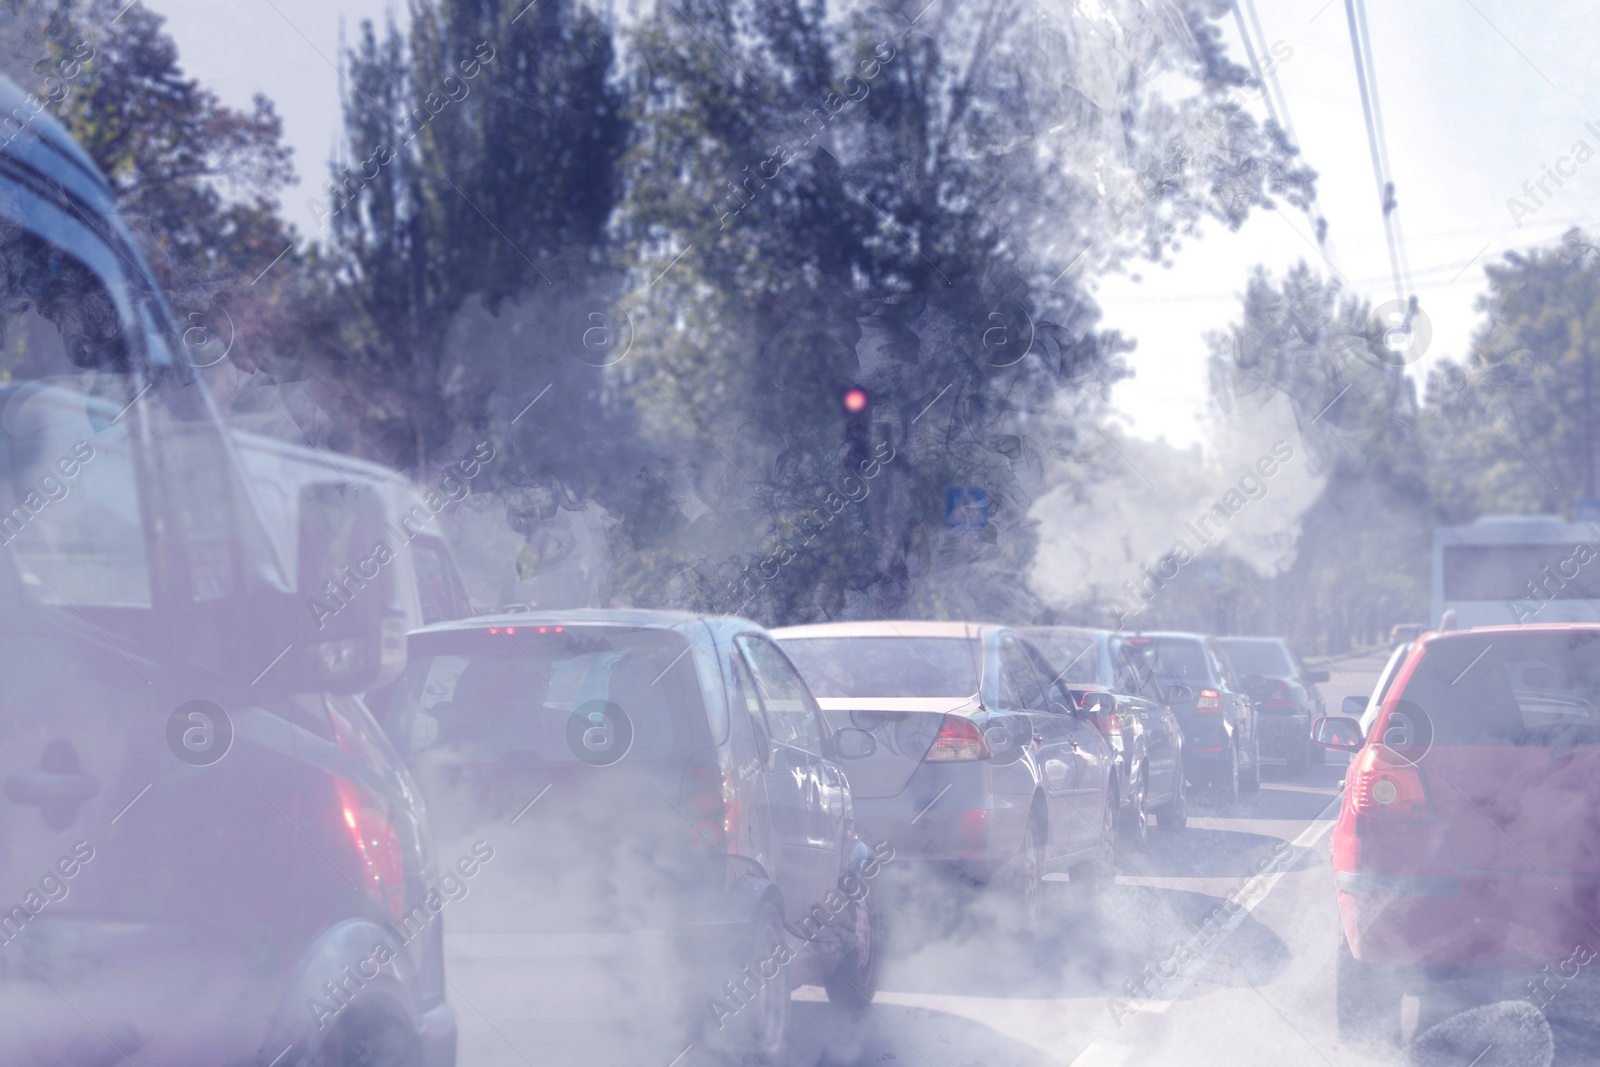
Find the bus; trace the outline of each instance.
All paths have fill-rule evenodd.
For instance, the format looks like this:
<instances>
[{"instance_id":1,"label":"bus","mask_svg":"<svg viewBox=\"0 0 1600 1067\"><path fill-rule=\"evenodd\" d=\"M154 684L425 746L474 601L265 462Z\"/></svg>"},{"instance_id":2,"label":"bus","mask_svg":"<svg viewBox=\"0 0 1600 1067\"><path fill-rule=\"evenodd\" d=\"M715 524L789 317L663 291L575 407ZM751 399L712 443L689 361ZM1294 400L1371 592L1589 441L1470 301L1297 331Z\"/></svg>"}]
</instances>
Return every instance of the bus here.
<instances>
[{"instance_id":1,"label":"bus","mask_svg":"<svg viewBox=\"0 0 1600 1067\"><path fill-rule=\"evenodd\" d=\"M1482 517L1470 525L1435 528L1430 626L1440 629L1447 611L1453 612L1453 628L1493 625L1600 621L1600 526L1592 522L1567 522L1555 516Z\"/></svg>"}]
</instances>

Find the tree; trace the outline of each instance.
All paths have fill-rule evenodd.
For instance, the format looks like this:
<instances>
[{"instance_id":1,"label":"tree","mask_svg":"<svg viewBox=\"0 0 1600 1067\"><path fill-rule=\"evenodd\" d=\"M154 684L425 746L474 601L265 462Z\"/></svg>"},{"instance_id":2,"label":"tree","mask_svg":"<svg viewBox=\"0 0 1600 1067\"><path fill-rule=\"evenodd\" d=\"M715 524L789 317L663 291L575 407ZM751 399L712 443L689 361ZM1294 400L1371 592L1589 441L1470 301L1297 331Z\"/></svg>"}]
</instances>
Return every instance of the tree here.
<instances>
[{"instance_id":1,"label":"tree","mask_svg":"<svg viewBox=\"0 0 1600 1067\"><path fill-rule=\"evenodd\" d=\"M634 287L627 304L637 332L633 390L655 436L688 457L682 502L705 513L683 536L630 566L618 595L750 613L769 621L797 621L849 612L1029 616L1036 606L1017 580L1034 548L1028 512L1042 455L1075 441L1089 383L1115 381L1124 340L1099 332L1083 278L1139 255L1159 258L1207 217L1231 226L1276 194L1302 204L1311 180L1276 129L1263 129L1225 97L1246 75L1223 57L1213 18L1224 9L1192 4L1157 18L1135 3L1065 19L1025 0L826 11L820 4L765 0L730 6L710 0L673 0L639 23L631 44L653 76L628 161L623 230L633 257ZM1180 75L1189 95L1168 102L1149 87L1156 72ZM869 401L857 412L843 402L855 389ZM952 520L950 501L975 517Z\"/></svg>"},{"instance_id":2,"label":"tree","mask_svg":"<svg viewBox=\"0 0 1600 1067\"><path fill-rule=\"evenodd\" d=\"M1595 339L1600 336L1600 258L1582 230L1572 230L1554 247L1506 253L1502 262L1486 268L1488 290L1475 305L1486 317L1462 362L1441 362L1429 376L1424 428L1435 467L1434 492L1441 521L1461 524L1484 514L1562 514L1580 497L1596 497Z\"/></svg>"},{"instance_id":3,"label":"tree","mask_svg":"<svg viewBox=\"0 0 1600 1067\"><path fill-rule=\"evenodd\" d=\"M279 197L294 180L290 149L281 143L282 125L270 101L257 94L248 113L229 108L182 71L174 41L163 31L164 19L137 2L130 6L110 0L22 0L8 4L3 51L7 72L67 129L110 182L119 207L178 309L191 362L206 366L226 355L245 371L252 370L273 346L262 338L292 338L301 303L298 256L290 250L287 267L258 287L250 283L291 248L293 232L278 215Z\"/></svg>"},{"instance_id":4,"label":"tree","mask_svg":"<svg viewBox=\"0 0 1600 1067\"><path fill-rule=\"evenodd\" d=\"M1250 281L1243 302L1243 322L1211 340L1212 399L1225 414L1259 412L1270 403L1288 401L1308 460L1328 478L1322 494L1300 518L1293 565L1266 590L1240 591L1245 602L1269 601L1255 612L1258 624L1292 634L1319 652L1343 651L1353 639L1371 641L1382 627L1425 615L1432 513L1414 389L1402 370L1408 354L1397 351L1371 306L1300 263L1277 284L1259 267Z\"/></svg>"},{"instance_id":5,"label":"tree","mask_svg":"<svg viewBox=\"0 0 1600 1067\"><path fill-rule=\"evenodd\" d=\"M416 5L407 35L391 24L382 38L368 22L347 59L346 128L348 162L337 166L312 210L327 221L330 259L337 265L337 300L355 312L330 344L327 359L351 387L349 419L360 422L362 439L389 461L407 467L459 446L464 436L493 439L501 456L491 476L511 495L511 519L531 533L535 525L593 498L617 504L642 460L632 449L627 409L607 390L599 359L573 340L592 328L586 314L604 307L609 274L605 228L619 194L615 168L628 134L612 72L611 30L598 15L566 0L551 0L517 15L526 5L447 2Z\"/></svg>"}]
</instances>

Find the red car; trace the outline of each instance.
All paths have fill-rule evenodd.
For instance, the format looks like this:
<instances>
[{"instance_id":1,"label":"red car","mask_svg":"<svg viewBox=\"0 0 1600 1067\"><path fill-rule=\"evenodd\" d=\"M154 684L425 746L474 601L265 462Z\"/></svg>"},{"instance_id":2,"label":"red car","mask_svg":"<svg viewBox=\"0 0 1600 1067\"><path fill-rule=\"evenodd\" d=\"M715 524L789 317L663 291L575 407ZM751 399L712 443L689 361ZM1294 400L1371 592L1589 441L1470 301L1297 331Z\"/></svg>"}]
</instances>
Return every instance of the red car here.
<instances>
[{"instance_id":1,"label":"red car","mask_svg":"<svg viewBox=\"0 0 1600 1067\"><path fill-rule=\"evenodd\" d=\"M1337 979L1337 1007L1341 1034L1399 1038L1401 995L1425 993L1431 981L1452 975L1491 978L1542 1009L1556 998L1575 950L1600 948L1600 624L1482 628L1424 635L1408 649L1360 718L1322 717L1312 727L1318 744L1354 753L1333 841L1333 865L1343 930Z\"/></svg>"}]
</instances>

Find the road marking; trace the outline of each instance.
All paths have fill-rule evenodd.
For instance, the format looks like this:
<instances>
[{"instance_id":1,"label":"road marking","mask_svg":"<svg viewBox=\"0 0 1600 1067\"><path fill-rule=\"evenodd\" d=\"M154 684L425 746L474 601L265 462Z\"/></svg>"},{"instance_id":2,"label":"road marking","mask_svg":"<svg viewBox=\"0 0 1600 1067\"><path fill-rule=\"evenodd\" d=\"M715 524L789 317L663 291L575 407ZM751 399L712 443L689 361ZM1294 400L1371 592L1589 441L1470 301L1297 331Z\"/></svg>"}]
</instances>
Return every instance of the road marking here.
<instances>
[{"instance_id":1,"label":"road marking","mask_svg":"<svg viewBox=\"0 0 1600 1067\"><path fill-rule=\"evenodd\" d=\"M1284 867L1263 872L1252 877L1227 899L1240 905L1238 909L1218 930L1217 934L1180 968L1169 988L1162 989L1163 999L1140 1008L1140 1012L1161 1013L1167 1011L1189 986L1223 943L1267 897L1295 861L1332 830L1342 796L1335 796L1290 845L1293 850L1292 859Z\"/></svg>"},{"instance_id":2,"label":"road marking","mask_svg":"<svg viewBox=\"0 0 1600 1067\"><path fill-rule=\"evenodd\" d=\"M1267 897L1297 860L1332 830L1343 793L1335 796L1301 833L1291 842L1291 861L1282 868L1265 871L1250 878L1225 900L1237 902L1240 907L1164 986L1162 1000L1134 1001L1128 1016L1149 1013L1164 1014L1189 986L1223 943ZM1135 1050L1131 1045L1113 1042L1091 1041L1069 1062L1068 1067L1121 1067L1129 1062ZM1191 940L1204 937L1197 932Z\"/></svg>"}]
</instances>

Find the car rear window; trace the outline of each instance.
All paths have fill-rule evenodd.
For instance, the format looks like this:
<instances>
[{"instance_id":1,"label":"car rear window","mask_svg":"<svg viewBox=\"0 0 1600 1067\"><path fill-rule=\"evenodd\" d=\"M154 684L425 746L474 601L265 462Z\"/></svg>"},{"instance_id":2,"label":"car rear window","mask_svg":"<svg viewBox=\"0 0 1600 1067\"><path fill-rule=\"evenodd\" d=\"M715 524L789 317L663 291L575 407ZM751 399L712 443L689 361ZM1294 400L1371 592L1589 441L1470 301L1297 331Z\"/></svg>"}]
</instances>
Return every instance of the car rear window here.
<instances>
[{"instance_id":1,"label":"car rear window","mask_svg":"<svg viewBox=\"0 0 1600 1067\"><path fill-rule=\"evenodd\" d=\"M1210 678L1203 647L1199 641L1186 638L1153 638L1136 637L1128 639L1127 644L1131 649L1144 655L1149 665L1152 676L1160 681L1182 680L1204 681Z\"/></svg>"},{"instance_id":2,"label":"car rear window","mask_svg":"<svg viewBox=\"0 0 1600 1067\"><path fill-rule=\"evenodd\" d=\"M1028 637L1044 655L1054 672L1059 672L1059 679L1068 684L1096 684L1099 680L1099 658L1095 650L1097 641L1094 634L1065 631L1029 631Z\"/></svg>"},{"instance_id":3,"label":"car rear window","mask_svg":"<svg viewBox=\"0 0 1600 1067\"><path fill-rule=\"evenodd\" d=\"M781 639L782 646L817 697L966 697L978 692L976 661L978 641L956 637L884 637L826 637Z\"/></svg>"},{"instance_id":4,"label":"car rear window","mask_svg":"<svg viewBox=\"0 0 1600 1067\"><path fill-rule=\"evenodd\" d=\"M677 759L710 740L703 695L685 637L672 630L594 626L517 626L412 635L409 665L393 692L383 723L397 749L409 760L429 750L452 750L493 760L507 756L556 763L585 762L602 766L623 759L638 761Z\"/></svg>"},{"instance_id":5,"label":"car rear window","mask_svg":"<svg viewBox=\"0 0 1600 1067\"><path fill-rule=\"evenodd\" d=\"M1242 675L1258 675L1271 678L1290 678L1296 673L1283 646L1275 640L1223 640L1218 642L1231 662L1236 672Z\"/></svg>"},{"instance_id":6,"label":"car rear window","mask_svg":"<svg viewBox=\"0 0 1600 1067\"><path fill-rule=\"evenodd\" d=\"M1403 733L1415 727L1420 736L1403 738L1400 743L1416 743L1430 738L1435 745L1545 745L1600 742L1600 631L1549 631L1540 633L1472 635L1429 643L1401 693L1388 727L1401 723ZM1419 709L1424 714L1415 725L1410 720Z\"/></svg>"}]
</instances>

